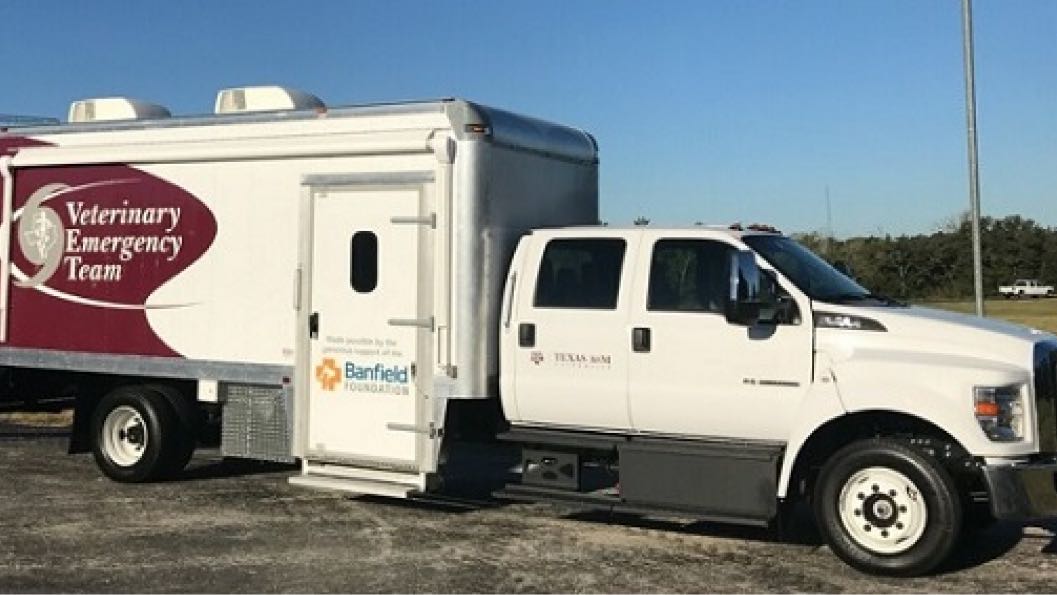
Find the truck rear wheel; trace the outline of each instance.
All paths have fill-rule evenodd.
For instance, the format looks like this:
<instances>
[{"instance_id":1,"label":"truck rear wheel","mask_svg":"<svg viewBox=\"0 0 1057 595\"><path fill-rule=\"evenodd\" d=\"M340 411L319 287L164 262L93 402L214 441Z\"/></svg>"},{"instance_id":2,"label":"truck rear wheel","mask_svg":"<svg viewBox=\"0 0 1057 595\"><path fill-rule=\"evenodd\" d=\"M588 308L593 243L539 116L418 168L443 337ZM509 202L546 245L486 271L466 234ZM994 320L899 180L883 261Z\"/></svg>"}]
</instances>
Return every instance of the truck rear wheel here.
<instances>
[{"instance_id":1,"label":"truck rear wheel","mask_svg":"<svg viewBox=\"0 0 1057 595\"><path fill-rule=\"evenodd\" d=\"M91 428L93 454L97 464L107 477L120 482L144 482L177 472L187 463L193 450L194 442L183 427L168 400L157 390L142 385L117 388L105 396L94 411Z\"/></svg>"},{"instance_id":2,"label":"truck rear wheel","mask_svg":"<svg viewBox=\"0 0 1057 595\"><path fill-rule=\"evenodd\" d=\"M834 454L824 466L815 489L815 515L821 532L835 553L851 566L870 573L900 576L920 575L932 570L946 558L956 543L962 525L962 510L956 487L949 474L936 461L904 444L891 440L873 439L853 443Z\"/></svg>"}]
</instances>

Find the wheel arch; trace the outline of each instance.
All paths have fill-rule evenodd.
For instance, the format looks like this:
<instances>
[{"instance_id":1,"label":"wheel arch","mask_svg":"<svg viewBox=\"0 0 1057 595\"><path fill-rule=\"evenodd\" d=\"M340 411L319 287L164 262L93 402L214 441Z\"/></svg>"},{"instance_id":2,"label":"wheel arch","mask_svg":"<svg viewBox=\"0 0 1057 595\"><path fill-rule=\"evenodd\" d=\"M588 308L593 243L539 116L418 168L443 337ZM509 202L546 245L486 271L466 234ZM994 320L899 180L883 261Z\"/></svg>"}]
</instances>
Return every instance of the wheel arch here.
<instances>
[{"instance_id":1,"label":"wheel arch","mask_svg":"<svg viewBox=\"0 0 1057 595\"><path fill-rule=\"evenodd\" d=\"M942 428L923 418L903 412L876 409L854 412L830 419L812 432L796 452L787 472L782 474L787 480L779 484L779 496L789 498L809 493L818 471L832 453L855 441L878 437L905 438L927 453L951 465L966 465L969 459L966 448L953 436Z\"/></svg>"}]
</instances>

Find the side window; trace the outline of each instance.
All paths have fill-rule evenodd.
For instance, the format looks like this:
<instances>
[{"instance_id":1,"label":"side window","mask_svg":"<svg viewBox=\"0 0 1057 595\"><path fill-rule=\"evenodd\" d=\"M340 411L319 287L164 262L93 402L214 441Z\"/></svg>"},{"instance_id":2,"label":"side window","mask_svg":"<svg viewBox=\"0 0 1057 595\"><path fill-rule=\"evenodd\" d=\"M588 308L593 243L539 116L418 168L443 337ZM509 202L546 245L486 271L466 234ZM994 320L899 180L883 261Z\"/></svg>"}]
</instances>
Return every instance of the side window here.
<instances>
[{"instance_id":1,"label":"side window","mask_svg":"<svg viewBox=\"0 0 1057 595\"><path fill-rule=\"evenodd\" d=\"M621 274L626 247L624 239L562 239L549 241L545 249L538 274L534 302L535 307L550 308L615 309L617 304Z\"/></svg>"},{"instance_id":2,"label":"side window","mask_svg":"<svg viewBox=\"0 0 1057 595\"><path fill-rule=\"evenodd\" d=\"M729 286L730 262L733 246L717 241L703 240L672 239L658 241L654 246L651 262L647 307L651 311L700 312L723 313Z\"/></svg>"},{"instance_id":3,"label":"side window","mask_svg":"<svg viewBox=\"0 0 1057 595\"><path fill-rule=\"evenodd\" d=\"M370 293L376 288L378 280L378 243L376 234L369 231L359 231L353 235L350 244L350 284L357 293Z\"/></svg>"}]
</instances>

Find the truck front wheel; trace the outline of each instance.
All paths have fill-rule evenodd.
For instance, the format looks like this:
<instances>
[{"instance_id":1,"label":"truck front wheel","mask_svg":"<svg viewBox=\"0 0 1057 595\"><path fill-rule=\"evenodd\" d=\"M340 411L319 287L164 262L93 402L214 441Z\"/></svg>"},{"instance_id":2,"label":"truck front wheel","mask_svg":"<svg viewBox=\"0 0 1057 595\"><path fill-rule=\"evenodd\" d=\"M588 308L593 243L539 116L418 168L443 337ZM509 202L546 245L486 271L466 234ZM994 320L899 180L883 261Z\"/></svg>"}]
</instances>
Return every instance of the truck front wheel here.
<instances>
[{"instance_id":1,"label":"truck front wheel","mask_svg":"<svg viewBox=\"0 0 1057 595\"><path fill-rule=\"evenodd\" d=\"M870 573L900 576L920 575L933 569L947 557L957 540L962 522L962 511L956 487L948 472L933 459L900 442L883 439L872 439L853 443L834 454L823 467L814 494L815 514L821 532L835 553L851 566Z\"/></svg>"},{"instance_id":2,"label":"truck front wheel","mask_svg":"<svg viewBox=\"0 0 1057 595\"><path fill-rule=\"evenodd\" d=\"M107 477L120 482L143 482L169 474L186 464L189 452L188 446L193 447L193 441L186 435L178 417L165 397L153 388L142 386L120 387L106 395L95 409L91 424L92 448L96 463Z\"/></svg>"}]
</instances>

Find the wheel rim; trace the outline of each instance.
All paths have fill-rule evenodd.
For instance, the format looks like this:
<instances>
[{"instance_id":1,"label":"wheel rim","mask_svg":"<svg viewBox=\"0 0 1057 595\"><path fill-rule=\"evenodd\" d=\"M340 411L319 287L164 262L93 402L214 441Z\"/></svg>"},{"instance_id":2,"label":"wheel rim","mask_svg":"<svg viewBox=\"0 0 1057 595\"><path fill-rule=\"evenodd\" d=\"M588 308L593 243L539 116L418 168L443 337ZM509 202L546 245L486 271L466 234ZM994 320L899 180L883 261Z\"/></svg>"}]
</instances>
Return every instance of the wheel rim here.
<instances>
[{"instance_id":1,"label":"wheel rim","mask_svg":"<svg viewBox=\"0 0 1057 595\"><path fill-rule=\"evenodd\" d=\"M116 408L109 413L104 421L103 428L103 443L105 452L110 460L119 466L126 467L134 465L141 460L148 442L148 434L144 419L138 411L129 406L122 405Z\"/></svg>"},{"instance_id":2,"label":"wheel rim","mask_svg":"<svg viewBox=\"0 0 1057 595\"><path fill-rule=\"evenodd\" d=\"M849 536L861 546L879 554L897 554L907 551L919 541L924 532L928 520L927 505L920 490L913 481L903 474L890 468L870 467L854 473L845 483L840 493L838 503L840 519Z\"/></svg>"}]
</instances>

